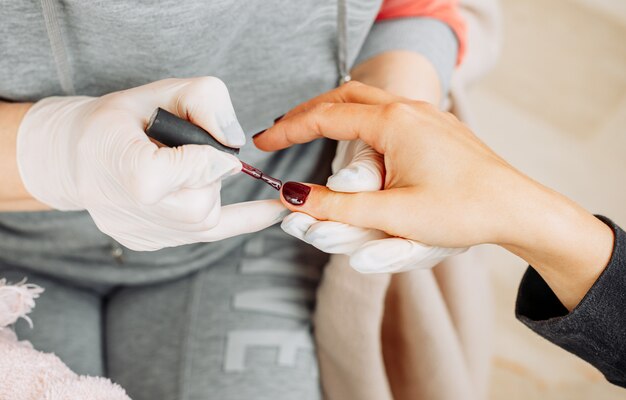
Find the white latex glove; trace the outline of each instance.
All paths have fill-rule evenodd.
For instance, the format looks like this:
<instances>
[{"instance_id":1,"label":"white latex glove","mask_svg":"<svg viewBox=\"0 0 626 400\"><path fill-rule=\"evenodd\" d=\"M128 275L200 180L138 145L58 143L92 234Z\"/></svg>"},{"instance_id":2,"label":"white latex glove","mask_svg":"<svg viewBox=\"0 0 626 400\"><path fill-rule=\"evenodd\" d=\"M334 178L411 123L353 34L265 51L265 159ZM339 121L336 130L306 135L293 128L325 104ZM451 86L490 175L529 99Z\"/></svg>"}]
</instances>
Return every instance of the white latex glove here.
<instances>
[{"instance_id":1,"label":"white latex glove","mask_svg":"<svg viewBox=\"0 0 626 400\"><path fill-rule=\"evenodd\" d=\"M464 252L466 249L447 248L427 246L411 240L391 237L380 230L362 228L331 221L320 221L304 213L292 213L283 220L281 227L285 232L306 242L327 253L350 255L350 265L359 272L366 273L399 272L415 269L431 268L447 257ZM331 190L339 192L359 192L380 190L384 184L382 156L369 146L360 140L339 142L336 154L332 164L333 174L327 181L327 185Z\"/></svg>"},{"instance_id":2,"label":"white latex glove","mask_svg":"<svg viewBox=\"0 0 626 400\"><path fill-rule=\"evenodd\" d=\"M190 79L169 79L95 98L91 97L51 97L37 102L26 114L19 128L17 142L17 160L23 184L33 197L52 208L62 210L87 210L100 230L132 250L151 250L198 242L209 242L260 230L279 221L285 210L278 200L243 203L221 207L220 196L221 180L240 171L241 165L237 158L208 146L188 145L175 148L158 148L143 132L154 109L161 107L204 128L223 144L240 148L245 142L244 133L238 122L226 87L222 81L212 76Z\"/></svg>"}]
</instances>

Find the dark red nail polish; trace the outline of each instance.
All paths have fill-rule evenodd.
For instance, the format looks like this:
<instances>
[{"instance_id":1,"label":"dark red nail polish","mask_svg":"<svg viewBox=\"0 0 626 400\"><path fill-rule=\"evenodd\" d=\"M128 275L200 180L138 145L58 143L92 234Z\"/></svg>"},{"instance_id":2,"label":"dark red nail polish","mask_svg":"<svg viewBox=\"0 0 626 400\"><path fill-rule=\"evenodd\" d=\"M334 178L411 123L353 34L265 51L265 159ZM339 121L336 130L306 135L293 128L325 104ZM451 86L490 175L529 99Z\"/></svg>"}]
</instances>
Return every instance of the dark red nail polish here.
<instances>
[{"instance_id":1,"label":"dark red nail polish","mask_svg":"<svg viewBox=\"0 0 626 400\"><path fill-rule=\"evenodd\" d=\"M263 130L253 135L252 138L253 140L262 134L266 131L266 130L267 129Z\"/></svg>"},{"instance_id":2,"label":"dark red nail polish","mask_svg":"<svg viewBox=\"0 0 626 400\"><path fill-rule=\"evenodd\" d=\"M288 182L283 185L282 190L282 195L285 199L289 203L296 206L300 206L304 204L311 190L309 186L296 182Z\"/></svg>"},{"instance_id":3,"label":"dark red nail polish","mask_svg":"<svg viewBox=\"0 0 626 400\"><path fill-rule=\"evenodd\" d=\"M280 116L274 120L274 124L275 124L281 120L285 115L286 114L284 114Z\"/></svg>"}]
</instances>

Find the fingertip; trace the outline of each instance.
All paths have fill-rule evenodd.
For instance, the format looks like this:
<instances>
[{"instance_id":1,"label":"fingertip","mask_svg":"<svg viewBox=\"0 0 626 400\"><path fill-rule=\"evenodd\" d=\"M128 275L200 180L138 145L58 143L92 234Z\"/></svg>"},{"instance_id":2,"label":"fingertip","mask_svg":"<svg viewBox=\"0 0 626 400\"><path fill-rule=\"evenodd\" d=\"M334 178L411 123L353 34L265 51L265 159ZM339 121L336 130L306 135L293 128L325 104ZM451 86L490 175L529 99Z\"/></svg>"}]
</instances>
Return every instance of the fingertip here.
<instances>
[{"instance_id":1,"label":"fingertip","mask_svg":"<svg viewBox=\"0 0 626 400\"><path fill-rule=\"evenodd\" d=\"M252 136L252 139L255 140L258 138L259 138L260 135L264 133L267 129L265 129L257 133Z\"/></svg>"},{"instance_id":2,"label":"fingertip","mask_svg":"<svg viewBox=\"0 0 626 400\"><path fill-rule=\"evenodd\" d=\"M291 146L295 143L290 143L287 137L287 128L292 121L288 122L288 125L284 125L285 121L284 119L285 115L279 117L275 120L273 125L265 129L260 131L252 136L253 141L256 147L265 152L281 150Z\"/></svg>"},{"instance_id":3,"label":"fingertip","mask_svg":"<svg viewBox=\"0 0 626 400\"><path fill-rule=\"evenodd\" d=\"M263 148L263 141L261 141L257 143L257 139L260 139L263 134L269 130L275 125L281 121L286 115L287 114L283 114L278 117L274 119L272 127L264 129L253 135L252 138L255 144L258 148L262 150L266 151L270 150L267 148Z\"/></svg>"},{"instance_id":4,"label":"fingertip","mask_svg":"<svg viewBox=\"0 0 626 400\"><path fill-rule=\"evenodd\" d=\"M246 142L246 138L243 129L239 123L236 119L222 126L221 127L226 141L228 146L234 147L238 148L244 146Z\"/></svg>"},{"instance_id":5,"label":"fingertip","mask_svg":"<svg viewBox=\"0 0 626 400\"><path fill-rule=\"evenodd\" d=\"M266 152L271 151L269 147L267 145L265 140L263 140L262 134L266 132L266 130L264 130L259 132L252 136L252 141L256 148L262 151Z\"/></svg>"},{"instance_id":6,"label":"fingertip","mask_svg":"<svg viewBox=\"0 0 626 400\"><path fill-rule=\"evenodd\" d=\"M204 76L182 81L185 83L173 98L174 103L171 107L180 118L188 119L192 123L209 132L211 136L224 145L237 148L243 146L246 141L244 131L239 123L227 88L224 82L218 78L210 76Z\"/></svg>"},{"instance_id":7,"label":"fingertip","mask_svg":"<svg viewBox=\"0 0 626 400\"><path fill-rule=\"evenodd\" d=\"M252 136L252 140L255 145L258 149L266 152L275 151L280 149L276 144L276 136L273 132L273 125L272 127L262 130Z\"/></svg>"},{"instance_id":8,"label":"fingertip","mask_svg":"<svg viewBox=\"0 0 626 400\"><path fill-rule=\"evenodd\" d=\"M306 214L298 212L294 212L284 218L281 224L281 229L288 234L297 238L304 241L304 237L309 228L318 221L314 218Z\"/></svg>"}]
</instances>

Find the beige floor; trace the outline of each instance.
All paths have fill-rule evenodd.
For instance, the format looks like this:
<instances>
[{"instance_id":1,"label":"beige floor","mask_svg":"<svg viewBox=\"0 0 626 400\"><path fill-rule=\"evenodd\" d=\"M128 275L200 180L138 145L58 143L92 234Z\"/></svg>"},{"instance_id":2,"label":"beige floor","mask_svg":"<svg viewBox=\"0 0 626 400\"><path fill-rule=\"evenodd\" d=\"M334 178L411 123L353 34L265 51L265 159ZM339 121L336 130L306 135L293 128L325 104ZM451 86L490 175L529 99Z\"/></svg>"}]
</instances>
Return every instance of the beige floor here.
<instances>
[{"instance_id":1,"label":"beige floor","mask_svg":"<svg viewBox=\"0 0 626 400\"><path fill-rule=\"evenodd\" d=\"M610 216L622 226L626 226L626 0L502 0L505 34L501 61L491 75L471 92L472 106L477 118L476 130L485 141L516 166L530 175L571 197L592 211ZM626 399L626 391L608 384L595 369L533 334L514 319L513 312L516 288L526 265L522 261L495 248L487 247L483 249L490 268L497 302L496 313L497 326L491 398L495 400L540 399L586 400Z\"/></svg>"}]
</instances>

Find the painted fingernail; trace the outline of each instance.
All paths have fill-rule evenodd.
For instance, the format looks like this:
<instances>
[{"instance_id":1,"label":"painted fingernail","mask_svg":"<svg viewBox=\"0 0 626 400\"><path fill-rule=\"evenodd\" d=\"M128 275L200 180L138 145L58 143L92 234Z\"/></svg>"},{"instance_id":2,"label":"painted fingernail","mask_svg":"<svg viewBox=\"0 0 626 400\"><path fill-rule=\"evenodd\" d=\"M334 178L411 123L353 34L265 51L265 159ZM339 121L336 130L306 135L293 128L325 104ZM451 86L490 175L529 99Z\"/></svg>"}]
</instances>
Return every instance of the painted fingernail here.
<instances>
[{"instance_id":1,"label":"painted fingernail","mask_svg":"<svg viewBox=\"0 0 626 400\"><path fill-rule=\"evenodd\" d=\"M266 131L266 130L267 129L263 130L253 135L252 137L253 141L255 139Z\"/></svg>"},{"instance_id":2,"label":"painted fingernail","mask_svg":"<svg viewBox=\"0 0 626 400\"><path fill-rule=\"evenodd\" d=\"M311 190L309 186L296 182L288 182L283 185L282 191L282 195L286 201L295 206L300 206L304 204Z\"/></svg>"},{"instance_id":3,"label":"painted fingernail","mask_svg":"<svg viewBox=\"0 0 626 400\"><path fill-rule=\"evenodd\" d=\"M280 116L274 120L274 124L275 124L281 120L285 115L286 114L284 114Z\"/></svg>"}]
</instances>

